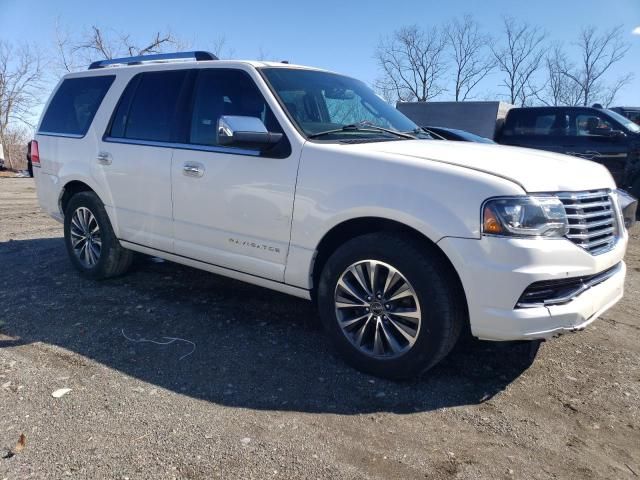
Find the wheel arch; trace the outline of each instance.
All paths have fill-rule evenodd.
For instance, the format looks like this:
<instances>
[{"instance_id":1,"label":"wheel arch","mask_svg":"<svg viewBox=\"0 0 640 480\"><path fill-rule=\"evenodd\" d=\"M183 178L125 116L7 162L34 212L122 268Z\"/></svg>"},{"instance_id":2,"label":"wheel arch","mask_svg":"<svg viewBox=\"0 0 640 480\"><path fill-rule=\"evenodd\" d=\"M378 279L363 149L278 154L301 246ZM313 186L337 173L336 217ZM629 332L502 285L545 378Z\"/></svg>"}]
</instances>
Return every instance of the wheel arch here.
<instances>
[{"instance_id":1,"label":"wheel arch","mask_svg":"<svg viewBox=\"0 0 640 480\"><path fill-rule=\"evenodd\" d=\"M380 232L392 232L409 237L442 259L449 269L456 282L455 288L457 288L464 299L464 308L468 311L466 295L461 279L455 267L448 257L436 242L415 228L398 221L380 217L367 216L349 219L337 224L326 233L318 244L311 267L311 297L314 304L316 300L316 293L321 273L327 261L339 246L352 239L362 235Z\"/></svg>"},{"instance_id":2,"label":"wheel arch","mask_svg":"<svg viewBox=\"0 0 640 480\"><path fill-rule=\"evenodd\" d=\"M61 214L64 216L69 202L73 196L80 192L89 191L94 193L100 198L95 189L88 184L83 181L79 180L70 180L64 184L60 192L58 200L58 206Z\"/></svg>"}]
</instances>

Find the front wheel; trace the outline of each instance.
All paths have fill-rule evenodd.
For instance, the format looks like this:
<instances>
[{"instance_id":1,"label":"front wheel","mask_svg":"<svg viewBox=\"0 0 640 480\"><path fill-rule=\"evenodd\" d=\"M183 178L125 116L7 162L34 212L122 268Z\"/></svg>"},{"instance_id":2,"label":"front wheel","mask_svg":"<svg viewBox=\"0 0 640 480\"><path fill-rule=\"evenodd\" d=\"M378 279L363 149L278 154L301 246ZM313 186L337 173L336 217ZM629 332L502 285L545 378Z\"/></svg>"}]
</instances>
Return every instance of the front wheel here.
<instances>
[{"instance_id":1,"label":"front wheel","mask_svg":"<svg viewBox=\"0 0 640 480\"><path fill-rule=\"evenodd\" d=\"M80 192L72 197L65 212L64 226L65 242L70 259L75 268L87 277L97 279L105 279L123 274L130 267L133 257L133 252L122 247L116 237L103 204L94 192Z\"/></svg>"},{"instance_id":2,"label":"front wheel","mask_svg":"<svg viewBox=\"0 0 640 480\"><path fill-rule=\"evenodd\" d=\"M456 343L465 322L464 297L452 269L436 249L410 238L388 233L378 233L361 236L347 242L330 257L322 273L318 289L318 303L323 323L339 352L348 363L363 371L386 378L399 379L415 376L430 368L446 356Z\"/></svg>"}]
</instances>

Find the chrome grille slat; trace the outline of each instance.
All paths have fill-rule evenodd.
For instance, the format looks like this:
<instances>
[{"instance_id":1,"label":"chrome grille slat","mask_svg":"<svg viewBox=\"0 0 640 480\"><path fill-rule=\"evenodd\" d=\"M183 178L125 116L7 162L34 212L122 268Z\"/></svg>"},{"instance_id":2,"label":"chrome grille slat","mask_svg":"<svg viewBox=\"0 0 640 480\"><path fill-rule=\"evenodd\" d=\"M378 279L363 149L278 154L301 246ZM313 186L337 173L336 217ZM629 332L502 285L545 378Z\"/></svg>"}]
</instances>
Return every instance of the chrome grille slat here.
<instances>
[{"instance_id":1,"label":"chrome grille slat","mask_svg":"<svg viewBox=\"0 0 640 480\"><path fill-rule=\"evenodd\" d=\"M582 224L573 224L571 225L571 229L577 229L582 230L594 228L602 226L611 225L614 223L613 219L609 218L608 219L591 222Z\"/></svg>"},{"instance_id":2,"label":"chrome grille slat","mask_svg":"<svg viewBox=\"0 0 640 480\"><path fill-rule=\"evenodd\" d=\"M586 220L592 218L607 216L609 216L609 214L610 210L603 210L605 211L600 211L591 213L577 214L567 214L567 218L570 219L580 219L578 220L584 219Z\"/></svg>"},{"instance_id":3,"label":"chrome grille slat","mask_svg":"<svg viewBox=\"0 0 640 480\"><path fill-rule=\"evenodd\" d=\"M606 244L612 241L612 239L610 238L605 238L603 239L595 240L590 242L586 242L583 244L579 244L581 245L585 245L587 249L591 249L594 247Z\"/></svg>"},{"instance_id":4,"label":"chrome grille slat","mask_svg":"<svg viewBox=\"0 0 640 480\"><path fill-rule=\"evenodd\" d=\"M581 203L569 204L565 204L565 208L578 209L583 210L592 208L605 207L610 208L610 201L602 201L600 202Z\"/></svg>"},{"instance_id":5,"label":"chrome grille slat","mask_svg":"<svg viewBox=\"0 0 640 480\"><path fill-rule=\"evenodd\" d=\"M608 236L616 230L612 227L607 229L597 230L593 232L584 234L567 234L567 238L573 239L584 240L593 238L606 235Z\"/></svg>"},{"instance_id":6,"label":"chrome grille slat","mask_svg":"<svg viewBox=\"0 0 640 480\"><path fill-rule=\"evenodd\" d=\"M563 193L563 199L572 200L581 200L595 198L608 198L608 192L604 191L597 191L595 192L579 192L575 193L567 192Z\"/></svg>"},{"instance_id":7,"label":"chrome grille slat","mask_svg":"<svg viewBox=\"0 0 640 480\"><path fill-rule=\"evenodd\" d=\"M610 250L615 244L618 225L613 201L608 190L600 190L596 191L576 192L564 192L556 194L564 205L570 229L566 237L577 245L594 255Z\"/></svg>"}]
</instances>

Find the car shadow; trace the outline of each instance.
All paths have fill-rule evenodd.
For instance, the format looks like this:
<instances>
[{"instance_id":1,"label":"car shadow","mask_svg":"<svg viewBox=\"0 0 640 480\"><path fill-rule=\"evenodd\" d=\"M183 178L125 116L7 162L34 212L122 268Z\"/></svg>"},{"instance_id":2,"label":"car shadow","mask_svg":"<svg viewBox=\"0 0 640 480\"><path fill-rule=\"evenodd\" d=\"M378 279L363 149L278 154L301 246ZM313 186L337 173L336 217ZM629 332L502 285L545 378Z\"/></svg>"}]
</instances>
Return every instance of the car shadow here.
<instances>
[{"instance_id":1,"label":"car shadow","mask_svg":"<svg viewBox=\"0 0 640 480\"><path fill-rule=\"evenodd\" d=\"M62 238L0 242L0 310L4 324L0 329L0 349L40 342L57 346L120 371L154 386L226 406L254 409L355 414L378 412L408 413L484 402L503 390L530 366L529 345L471 341L457 347L451 355L421 378L405 382L386 381L357 372L339 360L319 327L317 317L309 302L180 265L144 256L138 257L129 275L105 281L85 280L70 266ZM69 368L84 368L86 362L69 360Z\"/></svg>"}]
</instances>

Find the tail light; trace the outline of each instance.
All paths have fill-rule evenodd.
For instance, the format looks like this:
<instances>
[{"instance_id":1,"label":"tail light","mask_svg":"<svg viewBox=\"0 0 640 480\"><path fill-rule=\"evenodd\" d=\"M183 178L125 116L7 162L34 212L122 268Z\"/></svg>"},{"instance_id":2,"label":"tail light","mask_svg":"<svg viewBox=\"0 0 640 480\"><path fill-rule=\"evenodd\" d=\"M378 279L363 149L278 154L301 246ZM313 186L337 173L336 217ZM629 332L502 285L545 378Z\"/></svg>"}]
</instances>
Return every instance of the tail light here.
<instances>
[{"instance_id":1,"label":"tail light","mask_svg":"<svg viewBox=\"0 0 640 480\"><path fill-rule=\"evenodd\" d=\"M30 155L32 166L36 166L39 167L41 166L40 162L39 151L38 143L35 139L31 143Z\"/></svg>"}]
</instances>

